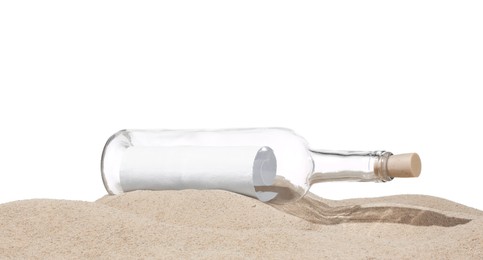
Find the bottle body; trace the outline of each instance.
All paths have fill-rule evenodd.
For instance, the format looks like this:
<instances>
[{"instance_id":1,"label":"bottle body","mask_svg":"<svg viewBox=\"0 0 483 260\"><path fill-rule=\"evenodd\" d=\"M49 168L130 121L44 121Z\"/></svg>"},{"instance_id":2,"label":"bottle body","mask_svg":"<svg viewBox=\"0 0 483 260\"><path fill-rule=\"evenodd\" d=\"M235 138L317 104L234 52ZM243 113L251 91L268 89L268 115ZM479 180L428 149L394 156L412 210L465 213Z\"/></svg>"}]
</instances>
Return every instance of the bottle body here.
<instances>
[{"instance_id":1,"label":"bottle body","mask_svg":"<svg viewBox=\"0 0 483 260\"><path fill-rule=\"evenodd\" d=\"M272 150L276 158L276 175L273 177L273 169L263 176L270 185L254 185L256 197L263 201L273 200L288 201L299 199L309 188L308 177L313 170L313 162L305 140L289 129L279 128L253 128L249 129L194 130L122 130L112 136L107 142L103 152L101 167L103 181L107 191L111 194L117 194L131 190L126 188L123 184L123 166L127 160L138 161L140 160L126 157L128 151L137 148L144 149L163 148L170 149L184 147L194 154L206 154L208 151L193 151L210 147L211 150L219 148L221 154L228 153L225 149L243 150L247 147L257 147L261 149L267 147ZM186 160L178 166L183 167L181 164L190 164L193 160ZM225 160L230 156L221 157L218 162ZM210 167L217 168L218 164L214 162ZM204 176L207 172L200 172L198 176ZM177 187L171 189L187 188L185 186ZM272 192L272 196L261 196ZM138 162L138 166L142 167L143 162ZM289 192L282 196L284 189ZM145 172L147 169L140 169L139 172ZM173 175L172 170L166 174ZM158 160L164 160L161 155ZM229 175L229 169L225 169ZM213 178L213 182L218 181ZM237 179L232 181L236 183Z\"/></svg>"},{"instance_id":2,"label":"bottle body","mask_svg":"<svg viewBox=\"0 0 483 260\"><path fill-rule=\"evenodd\" d=\"M311 150L305 139L296 134L291 130L283 128L249 128L243 129L199 130L122 130L112 136L105 145L101 163L102 178L107 191L112 195L139 189L159 190L168 189L223 189L240 193L265 201L276 203L284 203L300 199L314 183L337 180L352 181L387 181L393 179L385 174L385 163L388 153L382 152L346 152Z\"/></svg>"}]
</instances>

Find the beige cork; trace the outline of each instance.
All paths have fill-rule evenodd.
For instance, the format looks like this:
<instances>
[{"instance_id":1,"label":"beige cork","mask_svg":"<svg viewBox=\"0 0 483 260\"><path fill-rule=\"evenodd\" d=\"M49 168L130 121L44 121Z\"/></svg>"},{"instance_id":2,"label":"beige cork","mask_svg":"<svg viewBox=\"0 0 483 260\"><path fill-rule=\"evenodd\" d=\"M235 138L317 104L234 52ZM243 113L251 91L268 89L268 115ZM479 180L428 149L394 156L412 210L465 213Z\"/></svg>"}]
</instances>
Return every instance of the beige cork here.
<instances>
[{"instance_id":1,"label":"beige cork","mask_svg":"<svg viewBox=\"0 0 483 260\"><path fill-rule=\"evenodd\" d=\"M393 155L388 158L387 165L387 172L389 176L394 177L419 177L421 170L421 161L419 155L416 153L408 153L404 154Z\"/></svg>"}]
</instances>

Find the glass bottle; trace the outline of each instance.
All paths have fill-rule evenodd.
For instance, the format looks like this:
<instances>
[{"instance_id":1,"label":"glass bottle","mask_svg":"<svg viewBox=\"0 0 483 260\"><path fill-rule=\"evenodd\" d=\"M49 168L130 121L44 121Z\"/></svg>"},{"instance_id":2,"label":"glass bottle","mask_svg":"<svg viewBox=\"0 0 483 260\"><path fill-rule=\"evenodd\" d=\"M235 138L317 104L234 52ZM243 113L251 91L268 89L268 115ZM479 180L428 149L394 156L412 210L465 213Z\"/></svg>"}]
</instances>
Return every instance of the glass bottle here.
<instances>
[{"instance_id":1,"label":"glass bottle","mask_svg":"<svg viewBox=\"0 0 483 260\"><path fill-rule=\"evenodd\" d=\"M310 149L305 139L286 128L248 128L243 129L193 130L121 130L109 138L104 148L101 163L102 178L108 194L116 194L136 190L195 189L222 189L247 195L263 201L279 204L298 200L307 193L311 185L321 182L337 181L384 182L390 181L395 177L417 177L421 169L421 163L417 153L396 155L386 151L375 151L363 152L318 150Z\"/></svg>"}]
</instances>

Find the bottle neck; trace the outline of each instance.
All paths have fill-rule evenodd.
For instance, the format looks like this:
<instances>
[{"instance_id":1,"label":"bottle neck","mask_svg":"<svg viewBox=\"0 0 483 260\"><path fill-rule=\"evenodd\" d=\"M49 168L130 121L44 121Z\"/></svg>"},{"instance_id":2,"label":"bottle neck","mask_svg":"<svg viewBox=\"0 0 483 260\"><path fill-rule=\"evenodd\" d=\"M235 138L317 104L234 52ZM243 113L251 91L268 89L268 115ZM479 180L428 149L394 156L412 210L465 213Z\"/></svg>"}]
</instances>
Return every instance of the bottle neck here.
<instances>
[{"instance_id":1,"label":"bottle neck","mask_svg":"<svg viewBox=\"0 0 483 260\"><path fill-rule=\"evenodd\" d=\"M358 152L346 151L314 150L310 150L311 155L314 165L314 169L308 180L310 185L321 182L344 181L375 182L384 182L392 180L394 178L387 175L387 159L393 153L382 151Z\"/></svg>"}]
</instances>

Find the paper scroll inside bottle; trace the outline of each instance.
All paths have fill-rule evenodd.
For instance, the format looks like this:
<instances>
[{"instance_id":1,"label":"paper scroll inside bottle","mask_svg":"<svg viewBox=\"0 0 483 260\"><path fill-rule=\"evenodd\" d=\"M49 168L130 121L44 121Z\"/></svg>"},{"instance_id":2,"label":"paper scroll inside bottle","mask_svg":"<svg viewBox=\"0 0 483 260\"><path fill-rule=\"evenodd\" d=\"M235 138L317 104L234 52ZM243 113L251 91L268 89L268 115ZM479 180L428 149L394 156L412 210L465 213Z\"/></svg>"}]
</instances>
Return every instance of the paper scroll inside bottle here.
<instances>
[{"instance_id":1,"label":"paper scroll inside bottle","mask_svg":"<svg viewBox=\"0 0 483 260\"><path fill-rule=\"evenodd\" d=\"M138 190L170 190L193 189L217 189L226 190L243 194L265 201L271 200L277 193L266 191L255 191L255 186L272 186L276 175L277 164L273 149L267 147L245 146L227 146L223 147L205 146L187 146L159 147L133 146L127 148L122 157L120 172L120 184L123 192Z\"/></svg>"}]
</instances>

